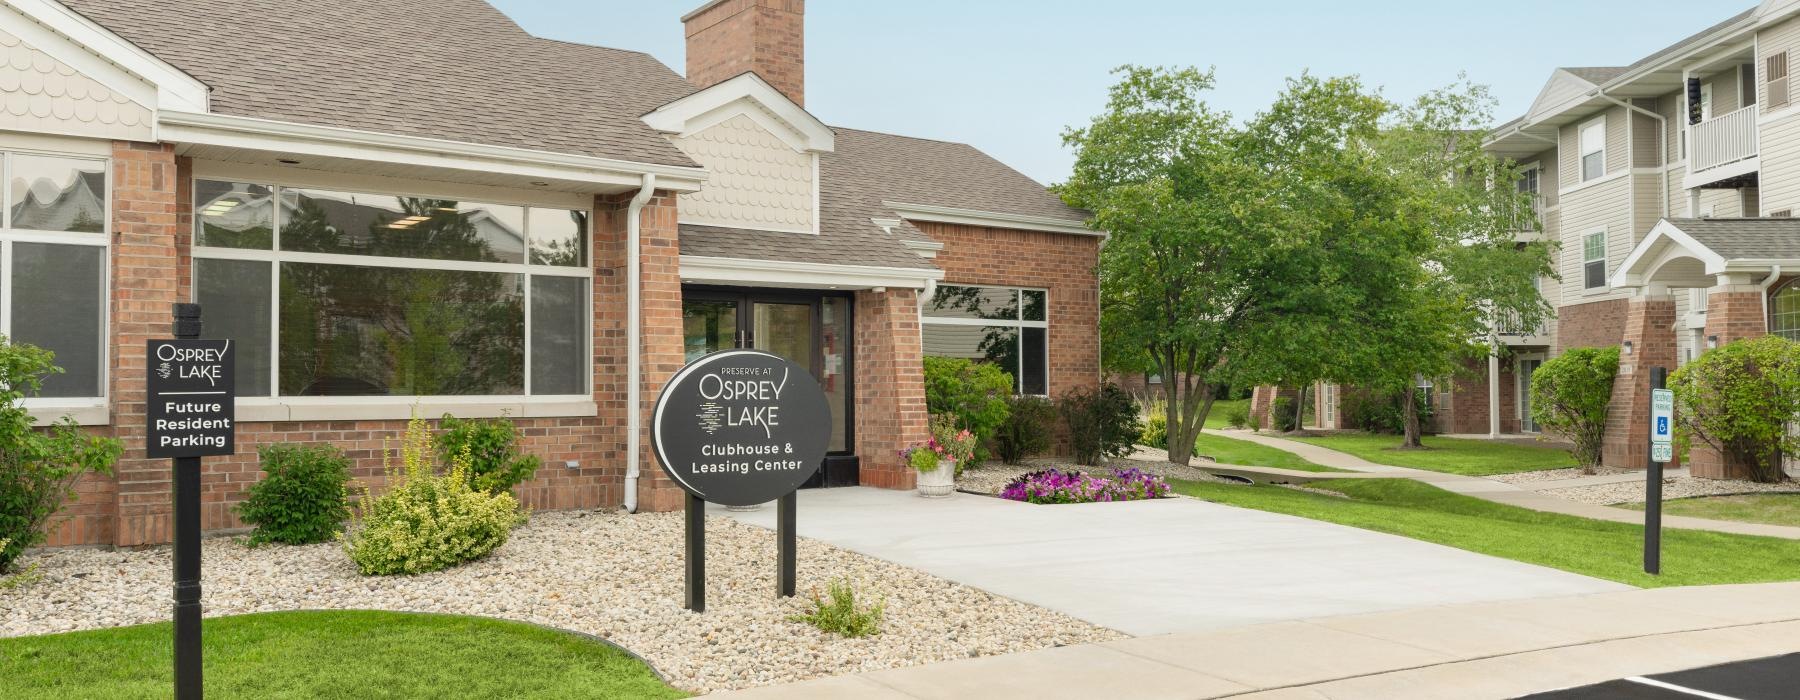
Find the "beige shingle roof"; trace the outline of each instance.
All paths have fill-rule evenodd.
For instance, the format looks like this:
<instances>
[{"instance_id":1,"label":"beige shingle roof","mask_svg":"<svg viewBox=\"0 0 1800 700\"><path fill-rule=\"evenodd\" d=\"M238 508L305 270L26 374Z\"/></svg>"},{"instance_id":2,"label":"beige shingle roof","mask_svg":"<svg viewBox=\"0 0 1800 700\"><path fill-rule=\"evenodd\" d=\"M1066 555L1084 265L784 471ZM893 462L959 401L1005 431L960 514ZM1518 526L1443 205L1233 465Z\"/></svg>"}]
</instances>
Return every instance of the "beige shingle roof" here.
<instances>
[{"instance_id":1,"label":"beige shingle roof","mask_svg":"<svg viewBox=\"0 0 1800 700\"><path fill-rule=\"evenodd\" d=\"M554 41L532 36L482 0L63 0L71 8L212 87L211 111L223 114L668 165L695 166L664 137L639 121L642 114L694 91L680 76L647 54Z\"/></svg>"},{"instance_id":2,"label":"beige shingle roof","mask_svg":"<svg viewBox=\"0 0 1800 700\"><path fill-rule=\"evenodd\" d=\"M1736 259L1775 260L1800 258L1800 218L1669 218L1669 223L1727 260Z\"/></svg>"}]
</instances>

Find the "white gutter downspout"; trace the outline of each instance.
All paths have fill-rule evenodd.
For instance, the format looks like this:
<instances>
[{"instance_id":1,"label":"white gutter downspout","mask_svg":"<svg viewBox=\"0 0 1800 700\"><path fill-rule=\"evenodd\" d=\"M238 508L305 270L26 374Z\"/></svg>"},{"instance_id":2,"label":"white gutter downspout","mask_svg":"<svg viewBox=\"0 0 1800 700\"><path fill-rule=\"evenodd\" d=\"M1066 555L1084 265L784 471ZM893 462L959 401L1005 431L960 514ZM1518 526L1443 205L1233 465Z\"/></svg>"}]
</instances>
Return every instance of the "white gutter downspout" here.
<instances>
[{"instance_id":1,"label":"white gutter downspout","mask_svg":"<svg viewBox=\"0 0 1800 700\"><path fill-rule=\"evenodd\" d=\"M1661 187L1659 191L1659 201L1660 205L1659 218L1669 217L1669 176L1667 140L1667 119L1661 115L1616 98L1605 93L1603 89L1596 88L1593 94L1601 99L1626 108L1628 112L1634 111L1656 120L1658 133L1659 153L1658 157L1660 172ZM1628 165L1628 171L1632 168Z\"/></svg>"},{"instance_id":2,"label":"white gutter downspout","mask_svg":"<svg viewBox=\"0 0 1800 700\"><path fill-rule=\"evenodd\" d=\"M1769 330L1769 290L1780 278L1782 271L1782 266L1778 264L1773 266L1769 276L1758 285L1761 292L1761 299L1762 317L1765 324L1765 329Z\"/></svg>"},{"instance_id":3,"label":"white gutter downspout","mask_svg":"<svg viewBox=\"0 0 1800 700\"><path fill-rule=\"evenodd\" d=\"M642 421L641 390L642 373L641 362L642 342L641 331L641 212L654 194L657 175L644 173L640 190L629 203L627 215L627 276L628 292L627 332L628 340L627 379L628 432L627 443L627 466L624 488L624 509L629 513L638 512L638 484L641 474L640 466Z\"/></svg>"}]
</instances>

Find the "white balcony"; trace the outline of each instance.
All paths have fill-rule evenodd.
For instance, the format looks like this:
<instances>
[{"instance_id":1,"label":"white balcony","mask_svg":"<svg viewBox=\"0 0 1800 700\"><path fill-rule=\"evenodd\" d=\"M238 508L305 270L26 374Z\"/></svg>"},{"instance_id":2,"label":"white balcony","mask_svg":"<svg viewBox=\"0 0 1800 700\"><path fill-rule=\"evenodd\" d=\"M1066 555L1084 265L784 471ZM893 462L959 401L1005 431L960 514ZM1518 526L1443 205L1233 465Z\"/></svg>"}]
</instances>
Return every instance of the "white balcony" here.
<instances>
[{"instance_id":1,"label":"white balcony","mask_svg":"<svg viewBox=\"0 0 1800 700\"><path fill-rule=\"evenodd\" d=\"M1758 156L1757 105L1752 105L1691 126L1689 136L1690 172L1694 173L1750 160Z\"/></svg>"}]
</instances>

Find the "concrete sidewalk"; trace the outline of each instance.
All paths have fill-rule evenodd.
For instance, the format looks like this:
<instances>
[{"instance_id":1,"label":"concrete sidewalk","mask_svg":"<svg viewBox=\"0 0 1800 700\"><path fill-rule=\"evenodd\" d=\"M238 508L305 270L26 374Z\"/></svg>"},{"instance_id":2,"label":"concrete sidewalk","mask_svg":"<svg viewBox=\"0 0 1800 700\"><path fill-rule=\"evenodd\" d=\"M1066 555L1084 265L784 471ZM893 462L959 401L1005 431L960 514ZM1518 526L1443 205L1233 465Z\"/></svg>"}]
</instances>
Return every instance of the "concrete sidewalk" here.
<instances>
[{"instance_id":1,"label":"concrete sidewalk","mask_svg":"<svg viewBox=\"0 0 1800 700\"><path fill-rule=\"evenodd\" d=\"M1131 502L1041 506L961 493L939 500L924 499L911 492L861 488L801 491L797 519L799 534L1138 636L1422 606L1624 590L1621 584L1367 530L1183 498ZM751 512L715 512L772 529L774 508Z\"/></svg>"},{"instance_id":2,"label":"concrete sidewalk","mask_svg":"<svg viewBox=\"0 0 1800 700\"><path fill-rule=\"evenodd\" d=\"M1103 698L1188 699L1238 697L1263 700L1505 698L1631 676L1667 672L1800 650L1800 583L1638 590L1559 598L1446 606L1147 637L902 668L708 696L732 700L851 698L886 700L970 698L1040 700Z\"/></svg>"},{"instance_id":3,"label":"concrete sidewalk","mask_svg":"<svg viewBox=\"0 0 1800 700\"><path fill-rule=\"evenodd\" d=\"M1308 480L1347 478L1407 478L1431 484L1445 490L1499 503L1540 511L1614 522L1640 524L1644 521L1640 512L1578 502L1490 479L1377 464L1346 453L1307 443L1244 431L1218 431L1208 429L1206 433L1242 440L1290 452L1319 465L1348 470L1355 473L1306 473ZM1784 526L1664 515L1664 527L1800 540L1800 527ZM1227 465L1230 470L1264 471L1259 468ZM1274 470L1287 479L1296 473L1286 470Z\"/></svg>"}]
</instances>

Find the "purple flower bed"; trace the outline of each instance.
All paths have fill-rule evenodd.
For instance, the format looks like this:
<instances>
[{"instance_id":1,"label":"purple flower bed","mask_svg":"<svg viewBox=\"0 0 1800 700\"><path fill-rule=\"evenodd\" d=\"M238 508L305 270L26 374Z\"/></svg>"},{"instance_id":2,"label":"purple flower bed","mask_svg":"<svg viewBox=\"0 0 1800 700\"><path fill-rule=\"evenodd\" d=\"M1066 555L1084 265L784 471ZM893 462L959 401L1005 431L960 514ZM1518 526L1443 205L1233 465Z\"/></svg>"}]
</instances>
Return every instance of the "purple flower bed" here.
<instances>
[{"instance_id":1,"label":"purple flower bed","mask_svg":"<svg viewBox=\"0 0 1800 700\"><path fill-rule=\"evenodd\" d=\"M1068 472L1052 469L1024 474L1010 482L1000 493L1001 498L1038 504L1085 503L1141 500L1165 497L1171 488L1162 477L1135 468L1125 469L1113 469L1108 477L1094 477L1081 472Z\"/></svg>"}]
</instances>

